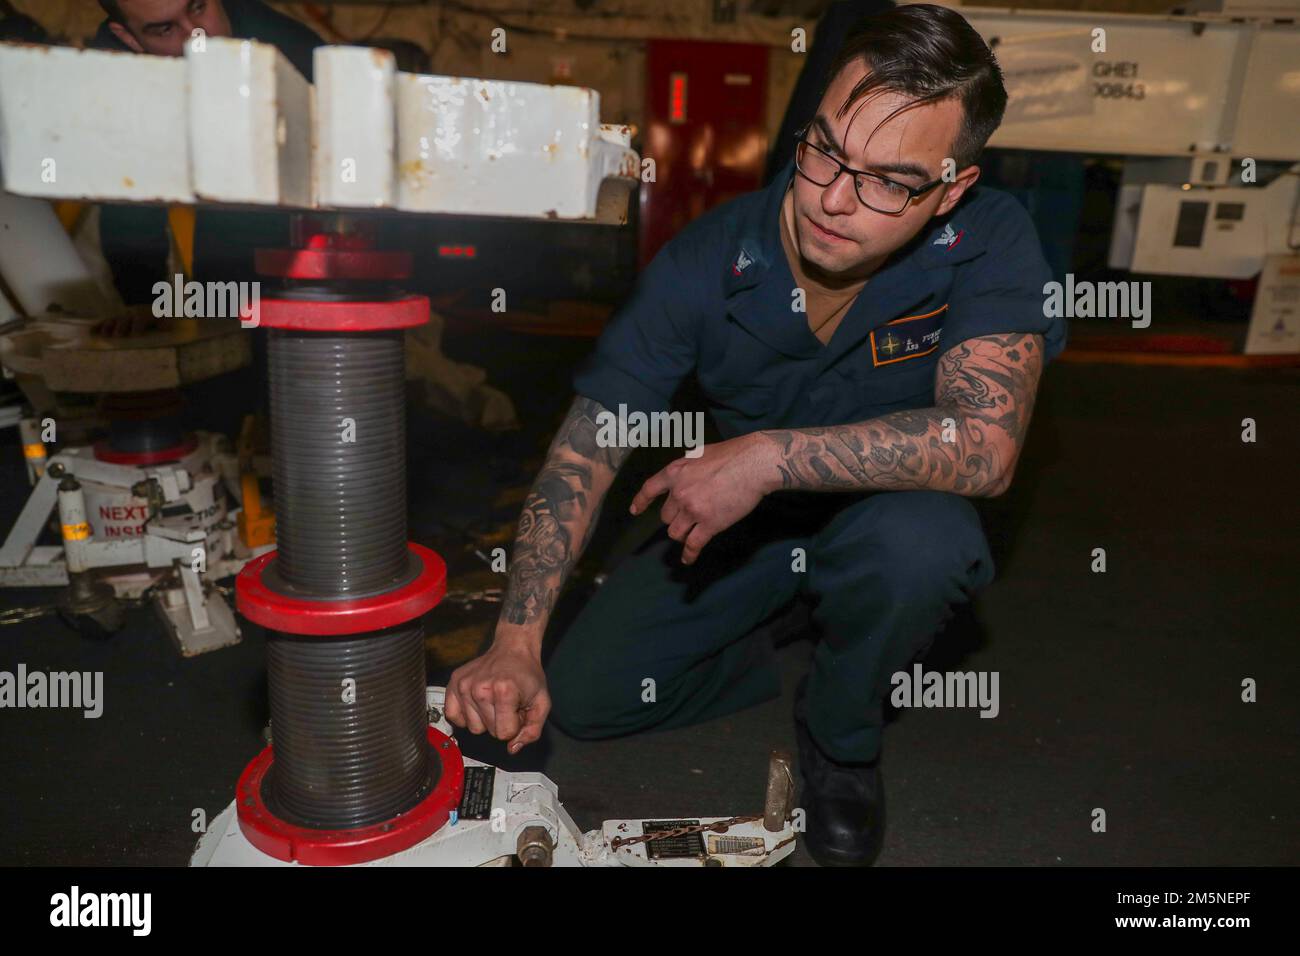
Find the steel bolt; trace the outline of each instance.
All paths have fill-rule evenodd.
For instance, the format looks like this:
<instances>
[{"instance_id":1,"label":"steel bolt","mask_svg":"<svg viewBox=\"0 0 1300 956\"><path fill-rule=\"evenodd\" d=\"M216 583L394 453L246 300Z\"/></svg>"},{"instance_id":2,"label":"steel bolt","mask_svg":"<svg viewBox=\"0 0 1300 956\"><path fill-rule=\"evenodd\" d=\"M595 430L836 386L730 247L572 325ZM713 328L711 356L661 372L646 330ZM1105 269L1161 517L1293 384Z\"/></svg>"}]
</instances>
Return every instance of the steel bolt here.
<instances>
[{"instance_id":1,"label":"steel bolt","mask_svg":"<svg viewBox=\"0 0 1300 956\"><path fill-rule=\"evenodd\" d=\"M520 833L517 843L517 856L524 867L551 867L553 859L553 844L548 830L545 826L535 825L527 827Z\"/></svg>"}]
</instances>

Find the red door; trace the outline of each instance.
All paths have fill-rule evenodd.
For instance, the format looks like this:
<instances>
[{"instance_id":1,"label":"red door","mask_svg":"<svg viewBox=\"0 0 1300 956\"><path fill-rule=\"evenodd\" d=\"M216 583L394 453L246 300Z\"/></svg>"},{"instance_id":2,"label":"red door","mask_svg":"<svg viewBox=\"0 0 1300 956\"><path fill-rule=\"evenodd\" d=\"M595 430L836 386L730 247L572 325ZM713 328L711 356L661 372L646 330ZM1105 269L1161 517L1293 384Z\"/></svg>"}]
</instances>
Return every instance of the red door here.
<instances>
[{"instance_id":1,"label":"red door","mask_svg":"<svg viewBox=\"0 0 1300 956\"><path fill-rule=\"evenodd\" d=\"M655 182L643 183L640 192L640 262L644 266L667 240L706 210L732 197L761 187L768 146L766 127L767 49L762 45L651 39L647 44L646 132L643 148L644 156L655 161Z\"/></svg>"}]
</instances>

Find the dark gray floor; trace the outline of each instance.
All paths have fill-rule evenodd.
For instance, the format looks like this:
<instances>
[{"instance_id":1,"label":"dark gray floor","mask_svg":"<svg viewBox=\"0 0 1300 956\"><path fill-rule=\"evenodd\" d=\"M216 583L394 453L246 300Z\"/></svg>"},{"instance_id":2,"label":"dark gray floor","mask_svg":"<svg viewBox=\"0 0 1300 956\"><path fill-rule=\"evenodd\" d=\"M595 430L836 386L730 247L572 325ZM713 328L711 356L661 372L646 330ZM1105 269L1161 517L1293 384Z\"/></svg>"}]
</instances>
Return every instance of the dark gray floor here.
<instances>
[{"instance_id":1,"label":"dark gray floor","mask_svg":"<svg viewBox=\"0 0 1300 956\"><path fill-rule=\"evenodd\" d=\"M891 818L881 864L1294 864L1300 861L1296 808L1300 804L1296 546L1300 372L1057 365L1050 370L1015 490L981 506L999 568L998 581L937 640L926 667L1000 672L1001 714L989 721L972 710L903 711L886 731L884 760ZM4 769L0 864L182 864L193 846L192 810L214 814L230 800L237 775L257 749L266 711L261 636L249 625L242 646L189 661L179 658L143 612L108 643L89 643L49 619L0 628L0 669L104 670L107 708L98 721L65 711L0 710L0 764ZM593 828L604 818L754 812L761 804L767 752L794 744L789 715L793 687L809 655L806 640L782 647L787 692L782 700L697 728L597 743L574 742L557 733L504 766L548 772L579 825ZM497 526L516 507L492 503L497 492L527 480L568 397L566 370L587 345L551 339L448 343L449 353L479 362L520 401L525 432L492 440L434 421L411 436L412 535L443 547L455 576L476 569L468 548L447 529ZM6 528L22 502L18 448L9 440L0 450L0 515ZM485 621L480 613L439 608L438 628ZM467 752L487 759L499 751L479 739L464 741ZM1241 681L1258 680L1258 703L1241 703ZM1244 417L1257 421L1257 443L1239 440ZM1107 573L1089 571L1096 547L1107 549ZM6 592L3 605L30 603L42 594ZM1092 810L1107 813L1106 833L1091 832Z\"/></svg>"}]
</instances>

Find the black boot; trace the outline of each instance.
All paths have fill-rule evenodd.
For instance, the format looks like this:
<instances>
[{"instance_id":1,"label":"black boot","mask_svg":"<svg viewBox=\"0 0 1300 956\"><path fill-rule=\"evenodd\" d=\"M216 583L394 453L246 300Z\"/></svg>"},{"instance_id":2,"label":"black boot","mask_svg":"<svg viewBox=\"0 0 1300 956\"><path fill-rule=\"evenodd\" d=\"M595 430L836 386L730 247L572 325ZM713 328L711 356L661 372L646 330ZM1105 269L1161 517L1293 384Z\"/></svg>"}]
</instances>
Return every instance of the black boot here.
<instances>
[{"instance_id":1,"label":"black boot","mask_svg":"<svg viewBox=\"0 0 1300 956\"><path fill-rule=\"evenodd\" d=\"M800 685L795 712L800 768L804 781L800 805L805 813L806 828L804 842L814 860L821 866L871 866L882 849L885 827L885 796L879 761L868 764L847 764L834 761L821 750L813 739L805 723L803 698L805 679Z\"/></svg>"}]
</instances>

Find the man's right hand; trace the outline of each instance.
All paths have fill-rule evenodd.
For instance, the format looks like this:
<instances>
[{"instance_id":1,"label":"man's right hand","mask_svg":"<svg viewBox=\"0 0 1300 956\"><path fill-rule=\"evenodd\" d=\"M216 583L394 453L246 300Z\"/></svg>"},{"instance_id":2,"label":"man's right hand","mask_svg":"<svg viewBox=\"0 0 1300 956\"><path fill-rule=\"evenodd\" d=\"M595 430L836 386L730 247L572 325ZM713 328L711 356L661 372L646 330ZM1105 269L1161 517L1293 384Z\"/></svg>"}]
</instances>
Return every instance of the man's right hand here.
<instances>
[{"instance_id":1,"label":"man's right hand","mask_svg":"<svg viewBox=\"0 0 1300 956\"><path fill-rule=\"evenodd\" d=\"M497 739L509 741L508 750L513 754L538 739L551 706L544 673L536 650L528 644L498 641L481 656L463 665L454 672L448 682L444 707L447 718L454 725L467 728L473 734L488 732Z\"/></svg>"}]
</instances>

